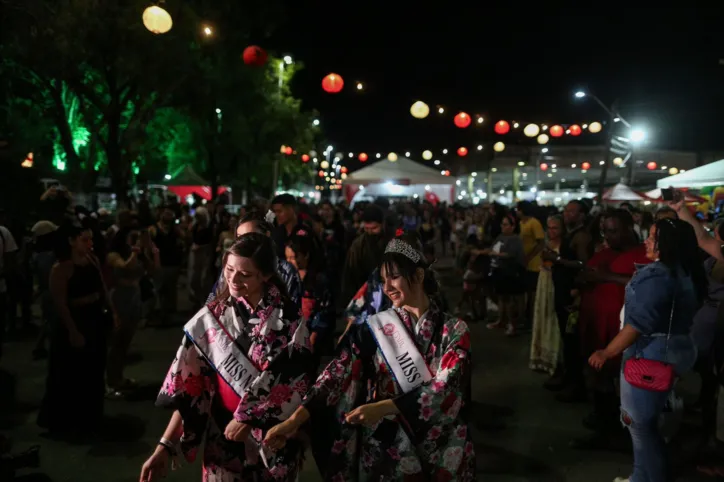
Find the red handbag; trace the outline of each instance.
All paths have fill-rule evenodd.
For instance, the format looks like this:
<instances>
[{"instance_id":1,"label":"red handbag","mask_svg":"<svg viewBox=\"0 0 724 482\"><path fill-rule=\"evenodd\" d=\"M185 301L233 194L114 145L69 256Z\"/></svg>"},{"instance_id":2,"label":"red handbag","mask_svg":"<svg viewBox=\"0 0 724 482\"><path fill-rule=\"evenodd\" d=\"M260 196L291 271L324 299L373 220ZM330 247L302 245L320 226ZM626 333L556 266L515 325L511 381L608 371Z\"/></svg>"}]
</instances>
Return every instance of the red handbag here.
<instances>
[{"instance_id":1,"label":"red handbag","mask_svg":"<svg viewBox=\"0 0 724 482\"><path fill-rule=\"evenodd\" d=\"M673 388L675 377L674 366L666 362L645 359L637 357L632 357L625 362L623 373L626 381L633 386L645 390L659 392L668 392ZM671 333L671 329L674 311L674 304L672 304L669 325L666 342L665 353L665 360L668 353L668 344Z\"/></svg>"}]
</instances>

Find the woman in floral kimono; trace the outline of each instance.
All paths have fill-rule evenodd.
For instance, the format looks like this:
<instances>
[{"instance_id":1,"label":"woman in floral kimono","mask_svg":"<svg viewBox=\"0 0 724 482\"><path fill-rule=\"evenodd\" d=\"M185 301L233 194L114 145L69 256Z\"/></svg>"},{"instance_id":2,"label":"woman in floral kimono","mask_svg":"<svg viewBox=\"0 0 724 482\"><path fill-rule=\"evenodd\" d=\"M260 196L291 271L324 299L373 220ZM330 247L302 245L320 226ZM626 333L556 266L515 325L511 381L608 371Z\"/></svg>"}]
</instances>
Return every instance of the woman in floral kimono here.
<instances>
[{"instance_id":1,"label":"woman in floral kimono","mask_svg":"<svg viewBox=\"0 0 724 482\"><path fill-rule=\"evenodd\" d=\"M184 327L185 335L158 397L157 405L175 408L169 424L154 453L143 466L140 481L145 482L165 477L169 459L179 452L192 462L203 439L205 444L203 459L203 480L208 482L275 481L292 481L296 479L303 451L299 443L293 442L282 451L268 453L260 447L266 430L286 419L300 404L308 388L313 370L308 331L288 297L283 283L276 274L276 255L271 239L259 233L251 233L240 237L225 254L223 266L225 286L217 298L199 311Z\"/></svg>"},{"instance_id":2,"label":"woman in floral kimono","mask_svg":"<svg viewBox=\"0 0 724 482\"><path fill-rule=\"evenodd\" d=\"M466 323L442 312L435 298L437 284L431 276L417 241L404 236L391 240L385 250L381 271L385 295L392 301L394 307L369 317L366 322L353 325L340 346L337 358L330 363L306 396L302 406L286 421L267 432L265 442L270 449L278 450L294 439L290 438L308 419L314 428L311 434L315 458L325 480L338 482L361 481L427 480L466 481L475 480L475 459L471 436L463 410L464 398L470 375L470 335Z\"/></svg>"}]
</instances>

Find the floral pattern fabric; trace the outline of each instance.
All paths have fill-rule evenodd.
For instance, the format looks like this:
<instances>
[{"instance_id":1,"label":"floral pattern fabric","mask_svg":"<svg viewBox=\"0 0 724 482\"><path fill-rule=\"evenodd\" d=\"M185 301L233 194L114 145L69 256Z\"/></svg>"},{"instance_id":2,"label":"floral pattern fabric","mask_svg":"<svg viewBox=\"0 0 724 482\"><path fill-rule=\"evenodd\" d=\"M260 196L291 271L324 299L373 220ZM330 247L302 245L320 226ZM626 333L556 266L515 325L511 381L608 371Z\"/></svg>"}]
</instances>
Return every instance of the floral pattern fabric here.
<instances>
[{"instance_id":1,"label":"floral pattern fabric","mask_svg":"<svg viewBox=\"0 0 724 482\"><path fill-rule=\"evenodd\" d=\"M203 482L238 482L250 480L296 481L303 451L301 443L293 440L282 450L275 453L265 452L267 468L260 453L260 445L268 429L289 417L300 404L309 386L314 367L309 344L309 334L305 323L300 322L298 311L292 302L282 297L275 287L269 286L264 297L254 311L244 299L213 302L207 306L218 320L230 318L221 316L228 310L235 310L235 323L225 323L224 327L247 357L261 373L241 397L234 413L224 404L224 393L229 391L211 364L188 337L184 337L164 382L157 400L157 405L177 409L183 420L183 432L180 443L181 450L187 460L194 461L203 439L205 444L203 456ZM238 421L252 426L250 438L247 442L232 442L225 439L223 432L232 417Z\"/></svg>"},{"instance_id":2,"label":"floral pattern fabric","mask_svg":"<svg viewBox=\"0 0 724 482\"><path fill-rule=\"evenodd\" d=\"M470 432L463 411L470 372L470 333L465 322L442 312L434 303L426 315L416 322L402 308L394 310L412 335L433 376L431 381L407 393L402 393L391 372L366 323L354 326L339 348L338 355L325 369L305 398L304 405L310 412L314 435L312 439L315 458L325 480L344 482L423 480L466 481L475 480L475 456ZM393 399L401 414L386 417L372 427L354 426L342 422L344 415L360 405L386 399Z\"/></svg>"},{"instance_id":3,"label":"floral pattern fabric","mask_svg":"<svg viewBox=\"0 0 724 482\"><path fill-rule=\"evenodd\" d=\"M379 267L372 272L367 281L354 296L346 308L344 314L344 319L355 324L364 324L368 317L385 310L391 307L391 303L387 297L383 294L383 285L381 280Z\"/></svg>"}]
</instances>

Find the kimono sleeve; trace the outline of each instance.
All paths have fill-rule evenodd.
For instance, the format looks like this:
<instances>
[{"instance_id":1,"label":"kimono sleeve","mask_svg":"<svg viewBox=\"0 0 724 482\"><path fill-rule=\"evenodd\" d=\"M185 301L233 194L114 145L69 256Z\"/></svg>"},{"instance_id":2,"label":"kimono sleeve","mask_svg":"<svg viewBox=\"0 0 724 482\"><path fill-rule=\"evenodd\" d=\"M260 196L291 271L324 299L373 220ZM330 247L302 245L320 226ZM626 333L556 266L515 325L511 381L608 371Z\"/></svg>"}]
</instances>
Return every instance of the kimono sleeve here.
<instances>
[{"instance_id":1,"label":"kimono sleeve","mask_svg":"<svg viewBox=\"0 0 724 482\"><path fill-rule=\"evenodd\" d=\"M327 332L334 329L335 314L332 293L328 286L324 277L321 277L316 284L315 294L317 294L313 315L309 322L310 330L314 332Z\"/></svg>"},{"instance_id":2,"label":"kimono sleeve","mask_svg":"<svg viewBox=\"0 0 724 482\"><path fill-rule=\"evenodd\" d=\"M306 323L296 321L289 324L285 335L289 341L279 349L278 353L243 396L234 414L235 420L265 430L285 420L298 408L309 386L315 367Z\"/></svg>"},{"instance_id":3,"label":"kimono sleeve","mask_svg":"<svg viewBox=\"0 0 724 482\"><path fill-rule=\"evenodd\" d=\"M463 404L469 379L471 365L470 350L470 334L467 324L460 319L444 324L442 341L443 351L437 367L431 367L435 374L431 381L395 399L395 403L408 427L414 440L419 443L427 439L428 431L458 422L458 416Z\"/></svg>"},{"instance_id":4,"label":"kimono sleeve","mask_svg":"<svg viewBox=\"0 0 724 482\"><path fill-rule=\"evenodd\" d=\"M209 420L210 408L210 403L214 393L214 385L211 378L212 370L206 361L189 339L185 335L168 372L156 401L156 405L162 407L168 407L179 411L183 422L183 431L181 441L181 448L187 460L194 461L197 450L201 444Z\"/></svg>"}]
</instances>

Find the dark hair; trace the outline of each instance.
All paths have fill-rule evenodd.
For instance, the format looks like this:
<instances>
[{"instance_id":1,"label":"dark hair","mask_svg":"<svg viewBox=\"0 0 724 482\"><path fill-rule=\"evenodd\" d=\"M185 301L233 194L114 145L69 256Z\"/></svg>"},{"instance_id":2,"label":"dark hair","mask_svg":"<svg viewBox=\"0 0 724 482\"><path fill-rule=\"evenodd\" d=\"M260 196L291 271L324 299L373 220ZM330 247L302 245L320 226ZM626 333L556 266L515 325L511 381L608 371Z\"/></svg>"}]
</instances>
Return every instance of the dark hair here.
<instances>
[{"instance_id":1,"label":"dark hair","mask_svg":"<svg viewBox=\"0 0 724 482\"><path fill-rule=\"evenodd\" d=\"M659 261L670 269L672 276L676 276L677 267L681 267L684 273L691 277L699 303L703 302L708 294L706 273L701 262L697 238L693 227L689 224L678 219L665 218L656 222L655 245L659 255Z\"/></svg>"},{"instance_id":2,"label":"dark hair","mask_svg":"<svg viewBox=\"0 0 724 482\"><path fill-rule=\"evenodd\" d=\"M279 276L277 272L277 268L278 262L274 245L271 239L266 235L259 233L248 233L238 238L226 251L222 259L222 275L229 257L233 255L250 259L263 276L270 276L268 283L273 285L280 291L282 298L285 302L289 300L288 292L285 284ZM229 288L223 275L216 292L214 299L224 301L230 296Z\"/></svg>"},{"instance_id":3,"label":"dark hair","mask_svg":"<svg viewBox=\"0 0 724 482\"><path fill-rule=\"evenodd\" d=\"M587 204L584 202L580 200L576 199L577 200L572 200L567 204L574 204L578 206L581 212L584 216L587 216L589 212L589 208Z\"/></svg>"},{"instance_id":4,"label":"dark hair","mask_svg":"<svg viewBox=\"0 0 724 482\"><path fill-rule=\"evenodd\" d=\"M512 224L514 234L515 233L519 233L520 228L518 219L516 217L512 212L506 212L502 217L500 221L501 225L503 220L508 220L508 222Z\"/></svg>"},{"instance_id":5,"label":"dark hair","mask_svg":"<svg viewBox=\"0 0 724 482\"><path fill-rule=\"evenodd\" d=\"M640 241L634 229L634 223L633 218L631 214L628 210L621 208L617 208L605 212L603 216L606 219L613 219L618 220L622 228L628 231L633 240Z\"/></svg>"},{"instance_id":6,"label":"dark hair","mask_svg":"<svg viewBox=\"0 0 724 482\"><path fill-rule=\"evenodd\" d=\"M132 250L128 243L128 236L133 232L139 230L134 228L127 227L125 228L121 228L112 238L109 248L109 253L112 252L118 253L122 259L126 260L130 257Z\"/></svg>"},{"instance_id":7,"label":"dark hair","mask_svg":"<svg viewBox=\"0 0 724 482\"><path fill-rule=\"evenodd\" d=\"M675 209L674 209L669 206L663 206L657 210L655 214L655 219L657 219L661 216L665 216L668 213L673 213L674 217L678 219L678 214Z\"/></svg>"},{"instance_id":8,"label":"dark hair","mask_svg":"<svg viewBox=\"0 0 724 482\"><path fill-rule=\"evenodd\" d=\"M71 259L72 249L69 240L78 238L83 232L89 230L84 228L78 222L65 222L55 232L55 241L54 250L55 256L58 261L66 261Z\"/></svg>"},{"instance_id":9,"label":"dark hair","mask_svg":"<svg viewBox=\"0 0 724 482\"><path fill-rule=\"evenodd\" d=\"M535 205L530 201L521 201L517 203L517 208L520 213L525 216L535 216Z\"/></svg>"},{"instance_id":10,"label":"dark hair","mask_svg":"<svg viewBox=\"0 0 724 482\"><path fill-rule=\"evenodd\" d=\"M375 222L382 224L384 223L384 213L383 209L376 205L370 205L365 208L362 214L361 221L366 223Z\"/></svg>"},{"instance_id":11,"label":"dark hair","mask_svg":"<svg viewBox=\"0 0 724 482\"><path fill-rule=\"evenodd\" d=\"M285 206L289 206L296 207L297 205L297 201L295 197L291 194L285 193L286 194L281 194L274 197L271 202L271 205L278 204Z\"/></svg>"},{"instance_id":12,"label":"dark hair","mask_svg":"<svg viewBox=\"0 0 724 482\"><path fill-rule=\"evenodd\" d=\"M272 225L265 220L264 216L259 213L255 212L249 212L244 215L240 217L235 230L240 226L247 223L253 223L255 231L256 231L262 234L270 234L274 229Z\"/></svg>"},{"instance_id":13,"label":"dark hair","mask_svg":"<svg viewBox=\"0 0 724 482\"><path fill-rule=\"evenodd\" d=\"M321 273L324 269L324 261L323 254L320 247L311 231L304 229L299 229L292 235L286 245L297 255L301 254L308 257L308 266L307 271L311 273ZM312 280L315 276L306 275L305 280Z\"/></svg>"},{"instance_id":14,"label":"dark hair","mask_svg":"<svg viewBox=\"0 0 724 482\"><path fill-rule=\"evenodd\" d=\"M440 289L439 284L434 274L425 258L422 245L416 233L406 233L395 238L408 244L421 255L418 262L413 261L405 255L398 253L384 253L382 260L381 267L384 267L387 273L397 272L401 276L410 284L415 276L418 268L424 269L423 290L428 297L434 298L438 298L440 294Z\"/></svg>"}]
</instances>

